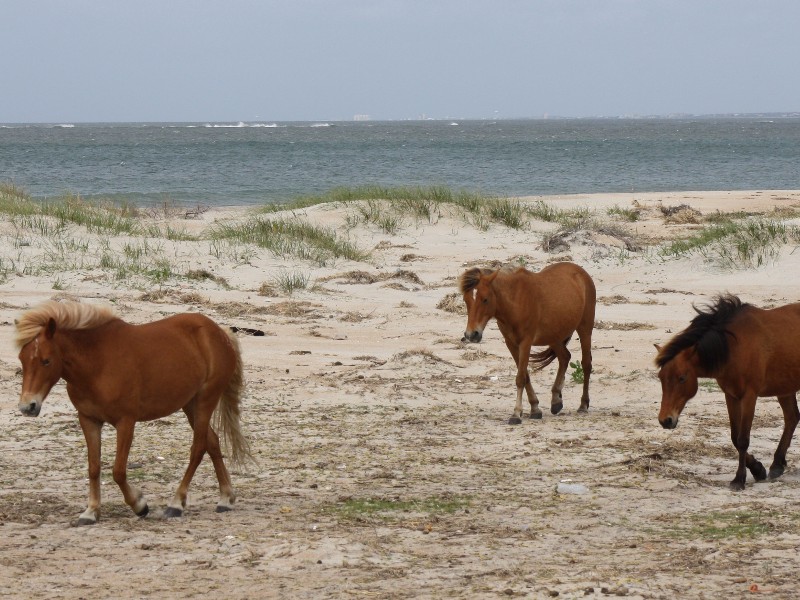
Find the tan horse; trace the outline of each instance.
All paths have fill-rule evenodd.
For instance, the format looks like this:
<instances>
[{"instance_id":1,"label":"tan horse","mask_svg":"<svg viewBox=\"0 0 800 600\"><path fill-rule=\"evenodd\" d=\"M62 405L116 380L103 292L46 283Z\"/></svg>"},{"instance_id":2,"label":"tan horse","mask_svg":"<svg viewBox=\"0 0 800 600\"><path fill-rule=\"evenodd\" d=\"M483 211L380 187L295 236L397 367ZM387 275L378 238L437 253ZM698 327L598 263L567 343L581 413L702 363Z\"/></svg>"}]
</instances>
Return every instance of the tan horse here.
<instances>
[{"instance_id":1,"label":"tan horse","mask_svg":"<svg viewBox=\"0 0 800 600\"><path fill-rule=\"evenodd\" d=\"M60 303L51 301L24 313L17 322L16 340L24 373L19 408L23 415L37 416L50 389L63 377L68 395L75 408L87 443L89 469L89 490L88 505L75 524L86 525L97 523L100 512L101 429L104 423L112 424L118 433L113 475L127 503L138 516L145 516L149 509L141 491L128 483L126 474L128 457L136 422L162 418L182 409L194 431L189 464L174 497L165 512L168 517L180 516L185 508L188 486L206 451L211 457L219 484L221 498L217 506L217 512L231 510L235 497L228 472L224 464L218 436L210 426L213 413L230 452L232 461L238 464L251 455L239 425L239 396L243 386L242 364L237 340L207 317L197 314L182 314L144 325L129 324L116 317L110 309L75 303Z\"/></svg>"},{"instance_id":2,"label":"tan horse","mask_svg":"<svg viewBox=\"0 0 800 600\"><path fill-rule=\"evenodd\" d=\"M558 358L559 368L552 388L551 411L555 415L563 408L562 395L566 371L571 355L566 346L574 332L578 332L582 354L581 363L584 374L583 391L579 412L587 412L589 405L589 381L592 369L591 340L595 314L596 292L592 279L584 269L572 263L556 263L535 274L521 267L513 272L473 268L463 273L460 279L460 286L468 311L468 321L464 341L480 342L485 326L494 317L517 366L516 386L517 390L515 409L508 423L520 424L522 415L522 391L526 391L531 408L530 418L538 419L543 416L528 373L529 359L533 364L535 370L539 370ZM531 346L548 346L547 350L531 355Z\"/></svg>"},{"instance_id":3,"label":"tan horse","mask_svg":"<svg viewBox=\"0 0 800 600\"><path fill-rule=\"evenodd\" d=\"M714 378L725 395L731 430L731 439L739 454L739 465L730 487L734 490L744 490L748 468L756 480L773 479L783 474L786 464L786 455L795 429L800 419L796 396L800 386L800 303L766 310L742 303L737 296L726 295L717 298L715 303L704 310L695 308L697 314L686 329L679 333L662 348L656 346L658 353L656 360L662 387L662 400L658 419L663 428L672 429L677 426L679 416L688 401L698 393L698 377ZM783 412L784 428L768 474L762 464L748 450L757 397L776 396Z\"/></svg>"}]
</instances>

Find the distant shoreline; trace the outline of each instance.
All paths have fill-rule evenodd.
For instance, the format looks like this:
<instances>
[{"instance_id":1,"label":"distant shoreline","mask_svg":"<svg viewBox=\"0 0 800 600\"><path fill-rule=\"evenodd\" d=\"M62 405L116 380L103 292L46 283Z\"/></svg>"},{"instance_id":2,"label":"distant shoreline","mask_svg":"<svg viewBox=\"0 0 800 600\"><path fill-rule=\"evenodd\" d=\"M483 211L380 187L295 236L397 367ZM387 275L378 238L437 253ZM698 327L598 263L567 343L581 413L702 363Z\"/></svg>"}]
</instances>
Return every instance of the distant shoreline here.
<instances>
[{"instance_id":1,"label":"distant shoreline","mask_svg":"<svg viewBox=\"0 0 800 600\"><path fill-rule=\"evenodd\" d=\"M270 126L270 124L321 124L325 123L350 124L412 122L450 122L454 121L476 122L499 121L503 122L524 121L583 121L606 120L677 120L696 119L700 120L729 119L800 119L800 111L780 111L776 112L742 113L705 113L701 114L685 113L646 115L613 115L567 116L556 115L517 117L437 117L394 119L390 118L340 118L297 120L250 119L211 119L196 121L170 120L112 121L85 121L68 119L47 121L21 122L0 122L0 128L27 127L56 127L99 126L159 126L170 125L203 126L223 125L238 126Z\"/></svg>"}]
</instances>

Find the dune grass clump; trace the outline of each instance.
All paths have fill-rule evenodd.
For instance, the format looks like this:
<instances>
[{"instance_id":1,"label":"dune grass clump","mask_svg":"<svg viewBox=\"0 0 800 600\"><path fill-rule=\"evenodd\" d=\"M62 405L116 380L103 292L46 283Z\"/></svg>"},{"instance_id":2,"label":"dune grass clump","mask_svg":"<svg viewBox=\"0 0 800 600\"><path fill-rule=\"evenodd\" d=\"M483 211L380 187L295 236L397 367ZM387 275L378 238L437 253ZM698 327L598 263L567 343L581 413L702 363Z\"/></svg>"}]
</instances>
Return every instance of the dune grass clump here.
<instances>
[{"instance_id":1,"label":"dune grass clump","mask_svg":"<svg viewBox=\"0 0 800 600\"><path fill-rule=\"evenodd\" d=\"M0 183L0 214L7 216L9 221L19 228L33 231L45 236L57 235L73 225L83 227L90 233L165 238L171 240L192 240L196 238L183 231L167 225L163 228L157 225L143 223L138 211L133 205L88 201L77 195L69 194L56 198L43 201L35 201L19 187L8 183Z\"/></svg>"},{"instance_id":2,"label":"dune grass clump","mask_svg":"<svg viewBox=\"0 0 800 600\"><path fill-rule=\"evenodd\" d=\"M442 214L443 207L449 206L461 212L466 219L482 229L486 229L491 221L516 229L521 229L528 223L528 209L518 200L496 197L463 190L453 190L445 186L404 186L394 187L374 185L335 188L322 195L300 197L290 203L265 205L260 211L270 213L295 210L326 203L362 203L356 210L357 218L349 217L348 224L352 226L364 222L378 225L384 232L392 234L397 232L405 219L435 222Z\"/></svg>"},{"instance_id":3,"label":"dune grass clump","mask_svg":"<svg viewBox=\"0 0 800 600\"><path fill-rule=\"evenodd\" d=\"M291 295L294 291L308 288L311 278L310 274L296 271L282 271L273 277L273 281L274 285L287 295Z\"/></svg>"},{"instance_id":4,"label":"dune grass clump","mask_svg":"<svg viewBox=\"0 0 800 600\"><path fill-rule=\"evenodd\" d=\"M513 229L522 229L528 222L527 215L523 205L520 201L503 198L497 198L486 201L486 209L491 219Z\"/></svg>"},{"instance_id":5,"label":"dune grass clump","mask_svg":"<svg viewBox=\"0 0 800 600\"><path fill-rule=\"evenodd\" d=\"M165 240L196 239L170 227L163 228L147 223L134 207L109 203L86 201L75 195L69 195L46 201L36 201L17 186L0 183L0 213L13 228L15 254L2 261L0 265L5 277L12 272L22 276L58 274L73 270L101 270L116 281L124 282L128 285L138 285L143 282L160 283L180 275L179 268L165 255ZM60 274L54 284L56 290L64 286ZM120 242L113 241L118 236L129 238Z\"/></svg>"},{"instance_id":6,"label":"dune grass clump","mask_svg":"<svg viewBox=\"0 0 800 600\"><path fill-rule=\"evenodd\" d=\"M640 215L640 211L634 208L623 208L615 205L607 210L607 214L610 216L626 222L635 222L639 220Z\"/></svg>"},{"instance_id":7,"label":"dune grass clump","mask_svg":"<svg viewBox=\"0 0 800 600\"><path fill-rule=\"evenodd\" d=\"M253 244L268 249L278 256L289 256L309 260L323 266L338 258L360 262L369 259L369 253L360 249L357 245L337 234L333 229L312 224L302 220L286 218L266 219L254 218L238 224L224 224L215 228L211 234L214 239L224 239Z\"/></svg>"},{"instance_id":8,"label":"dune grass clump","mask_svg":"<svg viewBox=\"0 0 800 600\"><path fill-rule=\"evenodd\" d=\"M671 242L661 248L660 253L663 257L671 257L676 258L698 253L707 260L725 269L755 268L763 265L777 257L781 247L789 243L800 243L800 228L782 221L769 218L758 217L734 220L718 220L700 230L695 236Z\"/></svg>"}]
</instances>

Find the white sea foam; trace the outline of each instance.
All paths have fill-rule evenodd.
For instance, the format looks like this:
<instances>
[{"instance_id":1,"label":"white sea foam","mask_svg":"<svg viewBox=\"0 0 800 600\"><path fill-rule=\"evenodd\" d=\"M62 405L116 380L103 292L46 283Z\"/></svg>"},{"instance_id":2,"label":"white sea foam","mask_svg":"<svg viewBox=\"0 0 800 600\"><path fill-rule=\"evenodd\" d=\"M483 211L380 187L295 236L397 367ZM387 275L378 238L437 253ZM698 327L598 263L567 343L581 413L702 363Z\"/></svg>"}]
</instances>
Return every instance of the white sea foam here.
<instances>
[{"instance_id":1,"label":"white sea foam","mask_svg":"<svg viewBox=\"0 0 800 600\"><path fill-rule=\"evenodd\" d=\"M248 123L241 121L235 124L229 123L206 123L203 127L210 128L272 128L285 127L285 125L279 125L276 123L263 123L259 122L253 123Z\"/></svg>"}]
</instances>

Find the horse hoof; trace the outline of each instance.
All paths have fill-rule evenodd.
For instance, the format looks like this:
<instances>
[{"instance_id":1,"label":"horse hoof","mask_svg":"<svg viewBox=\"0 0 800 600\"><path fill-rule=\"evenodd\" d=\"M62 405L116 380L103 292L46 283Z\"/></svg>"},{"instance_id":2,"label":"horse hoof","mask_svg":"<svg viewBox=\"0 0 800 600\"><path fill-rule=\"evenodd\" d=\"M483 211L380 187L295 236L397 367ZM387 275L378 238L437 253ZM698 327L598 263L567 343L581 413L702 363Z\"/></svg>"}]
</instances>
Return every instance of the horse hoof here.
<instances>
[{"instance_id":1,"label":"horse hoof","mask_svg":"<svg viewBox=\"0 0 800 600\"><path fill-rule=\"evenodd\" d=\"M172 518L181 517L183 512L181 509L169 506L164 510L164 518Z\"/></svg>"},{"instance_id":2,"label":"horse hoof","mask_svg":"<svg viewBox=\"0 0 800 600\"><path fill-rule=\"evenodd\" d=\"M530 419L534 419L539 420L543 418L543 414L540 410L535 412L531 412L530 417Z\"/></svg>"},{"instance_id":3,"label":"horse hoof","mask_svg":"<svg viewBox=\"0 0 800 600\"><path fill-rule=\"evenodd\" d=\"M782 476L784 472L784 467L773 467L769 469L768 477L770 480L774 480Z\"/></svg>"},{"instance_id":4,"label":"horse hoof","mask_svg":"<svg viewBox=\"0 0 800 600\"><path fill-rule=\"evenodd\" d=\"M145 506L140 511L135 513L138 517L144 517L148 515L149 511L149 507L146 503Z\"/></svg>"},{"instance_id":5,"label":"horse hoof","mask_svg":"<svg viewBox=\"0 0 800 600\"><path fill-rule=\"evenodd\" d=\"M81 517L71 522L71 527L79 527L84 526L95 525L97 521L92 519Z\"/></svg>"},{"instance_id":6,"label":"horse hoof","mask_svg":"<svg viewBox=\"0 0 800 600\"><path fill-rule=\"evenodd\" d=\"M522 423L522 421L520 417L513 417L509 418L508 423L510 425L518 425Z\"/></svg>"},{"instance_id":7,"label":"horse hoof","mask_svg":"<svg viewBox=\"0 0 800 600\"><path fill-rule=\"evenodd\" d=\"M583 405L582 403L577 412L580 413L588 413L588 405Z\"/></svg>"},{"instance_id":8,"label":"horse hoof","mask_svg":"<svg viewBox=\"0 0 800 600\"><path fill-rule=\"evenodd\" d=\"M218 513L222 513L231 511L234 509L230 506L224 505L217 505L215 511Z\"/></svg>"},{"instance_id":9,"label":"horse hoof","mask_svg":"<svg viewBox=\"0 0 800 600\"><path fill-rule=\"evenodd\" d=\"M764 481L767 477L767 472L761 463L759 463L750 470L752 474L756 481Z\"/></svg>"},{"instance_id":10,"label":"horse hoof","mask_svg":"<svg viewBox=\"0 0 800 600\"><path fill-rule=\"evenodd\" d=\"M559 413L562 409L563 407L563 403L559 402L559 403L551 405L551 413L555 415Z\"/></svg>"},{"instance_id":11,"label":"horse hoof","mask_svg":"<svg viewBox=\"0 0 800 600\"><path fill-rule=\"evenodd\" d=\"M730 482L729 486L732 492L733 491L743 491L745 488L745 484L736 480L734 480Z\"/></svg>"}]
</instances>

